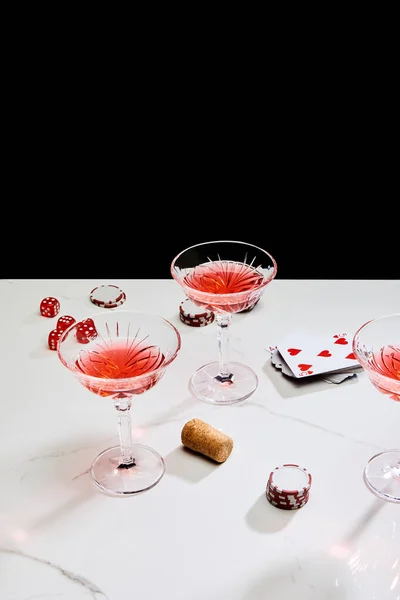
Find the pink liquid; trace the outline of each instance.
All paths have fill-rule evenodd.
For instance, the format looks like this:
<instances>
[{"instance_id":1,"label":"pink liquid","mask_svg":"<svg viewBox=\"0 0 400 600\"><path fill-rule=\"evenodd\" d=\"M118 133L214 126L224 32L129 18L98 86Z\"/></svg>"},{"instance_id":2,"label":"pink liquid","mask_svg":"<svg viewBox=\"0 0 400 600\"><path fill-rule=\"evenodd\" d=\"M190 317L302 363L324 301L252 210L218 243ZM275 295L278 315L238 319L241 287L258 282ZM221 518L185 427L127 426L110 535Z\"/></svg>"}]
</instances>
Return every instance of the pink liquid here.
<instances>
[{"instance_id":1,"label":"pink liquid","mask_svg":"<svg viewBox=\"0 0 400 600\"><path fill-rule=\"evenodd\" d=\"M382 375L393 380L394 382L398 381L400 382L400 347L391 345L388 345L383 347L372 355L368 362L371 370L378 375ZM374 381L374 383L379 390L384 393L388 393L395 400L400 401L400 393L395 393L391 390L385 388L379 383ZM400 389L400 383L399 384L399 391Z\"/></svg>"},{"instance_id":2,"label":"pink liquid","mask_svg":"<svg viewBox=\"0 0 400 600\"><path fill-rule=\"evenodd\" d=\"M103 379L105 381L87 381L83 378L80 378L81 383L90 390L102 396L113 395L122 389L112 382L116 380L135 378L157 370L165 361L164 355L157 346L150 346L144 341L118 339L98 342L91 348L82 352L80 356L76 361L77 374L81 373L94 377ZM122 390L128 395L133 394L140 394L154 386L163 374L163 368L156 373L152 373L141 382L134 381L128 381L126 387Z\"/></svg>"},{"instance_id":3,"label":"pink liquid","mask_svg":"<svg viewBox=\"0 0 400 600\"><path fill-rule=\"evenodd\" d=\"M184 285L194 290L211 294L202 303L210 310L215 310L222 309L227 312L238 312L247 308L257 300L257 296L254 292L263 283L264 279L262 275L254 268L243 263L228 261L216 261L197 266L189 273L185 277L183 281ZM249 292L241 298L224 297L224 295L242 293ZM199 298L193 295L192 299L198 302Z\"/></svg>"}]
</instances>

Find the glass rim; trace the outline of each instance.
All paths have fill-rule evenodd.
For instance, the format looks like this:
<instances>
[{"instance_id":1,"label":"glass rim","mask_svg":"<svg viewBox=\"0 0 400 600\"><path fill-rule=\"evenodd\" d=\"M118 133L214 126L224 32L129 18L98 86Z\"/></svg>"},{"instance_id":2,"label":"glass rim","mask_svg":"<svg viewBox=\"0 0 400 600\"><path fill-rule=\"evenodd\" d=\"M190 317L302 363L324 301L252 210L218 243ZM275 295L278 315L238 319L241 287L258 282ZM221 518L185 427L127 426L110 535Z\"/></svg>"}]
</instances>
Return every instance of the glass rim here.
<instances>
[{"instance_id":1,"label":"glass rim","mask_svg":"<svg viewBox=\"0 0 400 600\"><path fill-rule=\"evenodd\" d=\"M270 277L254 288L253 292L262 289L276 277L277 271L277 263L274 257L266 250L254 244L244 241L224 239L217 240L213 240L205 242L200 242L196 244L189 246L178 253L171 262L170 268L170 272L174 280L181 285L185 289L193 290L189 286L185 286L182 282L176 275L174 271L176 261L186 252L193 249L212 244L223 243L228 243L241 244L255 249L268 256L272 263L272 273ZM207 292L195 290L196 295L200 298L206 298L212 296L228 296L234 298L244 296L249 293L247 291L235 292L224 294L214 294Z\"/></svg>"},{"instance_id":2,"label":"glass rim","mask_svg":"<svg viewBox=\"0 0 400 600\"><path fill-rule=\"evenodd\" d=\"M103 381L109 381L118 382L118 387L125 382L141 381L163 370L173 362L179 353L182 343L181 335L178 329L168 319L157 313L147 313L142 311L128 310L130 309L113 310L112 315L123 314L141 315L154 318L170 327L171 330L175 333L177 342L175 350L168 360L160 365L155 369L144 374L132 377L115 379L99 377L92 375L88 375L79 371L67 362L64 357L61 350L61 343L73 329L77 327L79 323L86 319L90 319L94 320L100 316L109 315L110 308L103 311L89 315L70 325L62 334L57 342L57 354L60 361L71 373L76 374L88 381L92 381L96 382Z\"/></svg>"}]
</instances>

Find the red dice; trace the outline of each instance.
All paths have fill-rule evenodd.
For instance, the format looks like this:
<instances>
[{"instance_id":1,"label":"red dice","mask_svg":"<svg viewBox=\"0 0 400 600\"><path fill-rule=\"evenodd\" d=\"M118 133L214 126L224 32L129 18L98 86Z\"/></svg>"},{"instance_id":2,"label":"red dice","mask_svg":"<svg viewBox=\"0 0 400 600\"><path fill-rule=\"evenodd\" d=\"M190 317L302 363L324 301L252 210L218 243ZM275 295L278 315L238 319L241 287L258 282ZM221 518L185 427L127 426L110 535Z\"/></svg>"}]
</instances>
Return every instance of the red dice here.
<instances>
[{"instance_id":1,"label":"red dice","mask_svg":"<svg viewBox=\"0 0 400 600\"><path fill-rule=\"evenodd\" d=\"M59 316L56 327L57 330L62 332L64 331L71 325L76 321L72 316L68 315L64 315L60 317Z\"/></svg>"},{"instance_id":2,"label":"red dice","mask_svg":"<svg viewBox=\"0 0 400 600\"><path fill-rule=\"evenodd\" d=\"M56 329L55 329L50 332L50 333L48 337L48 345L51 350L57 350L57 344L63 332Z\"/></svg>"},{"instance_id":3,"label":"red dice","mask_svg":"<svg viewBox=\"0 0 400 600\"><path fill-rule=\"evenodd\" d=\"M91 318L87 318L79 323L76 330L76 338L79 343L87 344L98 335L95 327L94 322Z\"/></svg>"},{"instance_id":4,"label":"red dice","mask_svg":"<svg viewBox=\"0 0 400 600\"><path fill-rule=\"evenodd\" d=\"M60 309L60 304L58 300L53 297L46 297L41 301L40 306L40 312L42 316L47 317L55 317L58 313Z\"/></svg>"}]
</instances>

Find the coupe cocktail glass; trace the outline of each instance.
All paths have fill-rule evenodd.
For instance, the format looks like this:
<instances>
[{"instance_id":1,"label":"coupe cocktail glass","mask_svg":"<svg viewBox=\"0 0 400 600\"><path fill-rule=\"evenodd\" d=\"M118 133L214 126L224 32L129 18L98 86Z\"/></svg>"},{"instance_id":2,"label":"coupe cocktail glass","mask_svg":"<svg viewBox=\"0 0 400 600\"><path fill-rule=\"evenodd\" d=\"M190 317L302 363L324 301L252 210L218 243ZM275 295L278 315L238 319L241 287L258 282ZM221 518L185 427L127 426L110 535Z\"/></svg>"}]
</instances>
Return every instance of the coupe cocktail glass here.
<instances>
[{"instance_id":1,"label":"coupe cocktail glass","mask_svg":"<svg viewBox=\"0 0 400 600\"><path fill-rule=\"evenodd\" d=\"M179 253L173 260L171 266L172 277L181 285L186 296L199 306L215 313L218 330L218 340L219 360L200 367L191 377L189 385L191 392L200 399L213 404L224 405L242 402L257 390L258 380L256 373L246 365L228 360L228 338L232 315L252 307L258 301L268 285L276 277L277 267L275 259L266 251L254 245L245 242L225 240L219 240L194 245Z\"/></svg>"},{"instance_id":2,"label":"coupe cocktail glass","mask_svg":"<svg viewBox=\"0 0 400 600\"><path fill-rule=\"evenodd\" d=\"M360 327L356 332L353 339L353 351L357 359L366 372L371 382L377 390L391 399L400 402L400 313L382 316L367 322ZM400 503L400 449L390 449L377 454L370 459L364 470L364 480L369 489L377 496L383 499Z\"/></svg>"},{"instance_id":3,"label":"coupe cocktail glass","mask_svg":"<svg viewBox=\"0 0 400 600\"><path fill-rule=\"evenodd\" d=\"M118 425L120 445L103 450L92 463L90 472L94 483L102 490L114 495L131 495L151 488L160 480L165 471L164 459L152 448L143 444L132 443L130 410L132 397L147 392L162 378L167 368L176 358L181 346L181 336L172 324L160 316L131 311L106 310L93 315L86 319L86 331L82 332L81 322L75 323L64 332L59 341L57 351L60 360L83 386L95 394L112 399L118 415Z\"/></svg>"}]
</instances>

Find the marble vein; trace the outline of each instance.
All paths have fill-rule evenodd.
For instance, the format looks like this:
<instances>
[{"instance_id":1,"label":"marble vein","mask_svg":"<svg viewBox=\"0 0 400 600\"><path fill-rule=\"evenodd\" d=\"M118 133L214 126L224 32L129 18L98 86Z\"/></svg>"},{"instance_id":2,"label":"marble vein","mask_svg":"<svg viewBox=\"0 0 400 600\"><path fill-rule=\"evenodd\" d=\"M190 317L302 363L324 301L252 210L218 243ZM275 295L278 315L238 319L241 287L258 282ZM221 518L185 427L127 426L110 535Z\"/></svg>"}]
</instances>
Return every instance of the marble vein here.
<instances>
[{"instance_id":1,"label":"marble vein","mask_svg":"<svg viewBox=\"0 0 400 600\"><path fill-rule=\"evenodd\" d=\"M39 460L51 458L58 458L77 453L81 451L88 450L92 448L91 446L85 446L87 447L82 447L68 451L68 452L61 451L55 452L50 452L46 454L33 456L30 458L26 459L26 462L33 462Z\"/></svg>"},{"instance_id":2,"label":"marble vein","mask_svg":"<svg viewBox=\"0 0 400 600\"><path fill-rule=\"evenodd\" d=\"M57 597L65 597L65 594L63 593L59 593L61 594L42 594L36 595L38 594L32 595L28 595L30 596L25 597L25 600L39 600L39 599L43 600L46 598L50 598L50 600L51 600Z\"/></svg>"},{"instance_id":3,"label":"marble vein","mask_svg":"<svg viewBox=\"0 0 400 600\"><path fill-rule=\"evenodd\" d=\"M270 414L275 417L284 419L299 423L299 424L308 426L321 431L361 445L363 445L374 448L378 450L383 450L384 448L373 443L363 440L356 439L349 436L336 430L332 430L324 426L296 417L276 412L265 406L257 403L252 403L253 405L258 406L266 410Z\"/></svg>"},{"instance_id":4,"label":"marble vein","mask_svg":"<svg viewBox=\"0 0 400 600\"><path fill-rule=\"evenodd\" d=\"M33 462L39 460L49 459L54 458L60 458L64 457L84 451L91 450L99 444L93 444L88 446L80 446L80 447L65 451L59 450L61 451L54 451L43 454L34 455L24 461L26 462ZM104 444L109 442L110 440L114 440L116 436L110 436L105 439L102 443Z\"/></svg>"},{"instance_id":5,"label":"marble vein","mask_svg":"<svg viewBox=\"0 0 400 600\"><path fill-rule=\"evenodd\" d=\"M73 583L82 587L88 591L93 599L99 600L100 595L103 599L108 600L108 596L98 588L99 587L84 577L62 568L58 565L46 560L26 554L18 550L14 550L5 548L0 548L0 553L19 556L47 566L59 572L64 577Z\"/></svg>"},{"instance_id":6,"label":"marble vein","mask_svg":"<svg viewBox=\"0 0 400 600\"><path fill-rule=\"evenodd\" d=\"M74 477L73 477L72 481L73 481L84 475L88 474L91 470L91 467L88 468L84 471L80 473Z\"/></svg>"}]
</instances>

